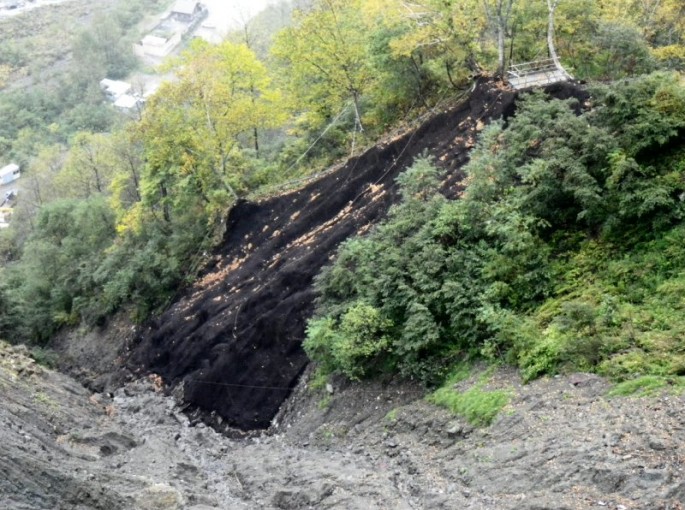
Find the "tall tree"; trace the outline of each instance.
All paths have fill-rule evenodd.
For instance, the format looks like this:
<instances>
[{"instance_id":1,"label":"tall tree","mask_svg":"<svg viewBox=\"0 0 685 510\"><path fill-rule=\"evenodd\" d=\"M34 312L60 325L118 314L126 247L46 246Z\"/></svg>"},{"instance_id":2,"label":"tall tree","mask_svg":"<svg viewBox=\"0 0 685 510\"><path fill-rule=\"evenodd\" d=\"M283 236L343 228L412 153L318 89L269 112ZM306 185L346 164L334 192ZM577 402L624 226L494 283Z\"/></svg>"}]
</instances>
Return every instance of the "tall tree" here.
<instances>
[{"instance_id":1,"label":"tall tree","mask_svg":"<svg viewBox=\"0 0 685 510\"><path fill-rule=\"evenodd\" d=\"M61 197L82 198L89 198L93 196L106 194L115 172L115 162L112 156L110 139L108 135L81 132L74 135L71 141L71 148L64 166L59 173L56 180Z\"/></svg>"},{"instance_id":2,"label":"tall tree","mask_svg":"<svg viewBox=\"0 0 685 510\"><path fill-rule=\"evenodd\" d=\"M486 17L490 25L495 27L497 42L498 60L497 75L503 76L505 67L506 51L505 44L510 22L514 0L496 0L493 5L491 0L483 0L483 5Z\"/></svg>"},{"instance_id":3,"label":"tall tree","mask_svg":"<svg viewBox=\"0 0 685 510\"><path fill-rule=\"evenodd\" d=\"M141 180L141 194L143 203L154 208L160 208L165 221L170 222L174 210L181 212L198 205L206 211L219 212L247 186L247 165L244 153L245 146L252 141L255 130L278 126L283 121L279 93L273 89L266 69L246 46L227 42L214 46L196 40L176 63L178 80L164 84L148 103L139 126L139 135L143 141L146 164Z\"/></svg>"},{"instance_id":4,"label":"tall tree","mask_svg":"<svg viewBox=\"0 0 685 510\"><path fill-rule=\"evenodd\" d=\"M360 8L361 0L317 0L310 12L299 11L295 16L295 26L283 31L276 39L273 52L284 64L283 70L289 75L291 89L294 93L298 107L313 112L322 107L328 110L321 117L332 116L350 101L354 109L357 127L363 130L362 111L360 101L373 79L367 51L365 27Z\"/></svg>"}]
</instances>

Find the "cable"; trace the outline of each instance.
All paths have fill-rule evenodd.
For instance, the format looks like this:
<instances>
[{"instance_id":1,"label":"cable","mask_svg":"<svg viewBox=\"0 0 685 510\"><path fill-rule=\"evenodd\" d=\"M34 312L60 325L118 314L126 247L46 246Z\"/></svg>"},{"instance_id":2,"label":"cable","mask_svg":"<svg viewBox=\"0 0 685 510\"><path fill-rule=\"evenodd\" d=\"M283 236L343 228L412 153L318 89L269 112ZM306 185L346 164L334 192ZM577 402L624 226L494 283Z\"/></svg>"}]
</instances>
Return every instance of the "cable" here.
<instances>
[{"instance_id":1,"label":"cable","mask_svg":"<svg viewBox=\"0 0 685 510\"><path fill-rule=\"evenodd\" d=\"M190 383L236 388L253 389L280 391L291 391L296 389L296 386L291 387L281 386L270 386L248 385L229 383L224 383L208 381L204 381L195 379L186 379L185 382ZM393 391L392 389L386 390L378 390L374 391L357 389L351 389L350 391L367 394L381 395ZM411 394L424 395L428 393L428 391L420 390L397 390L403 394Z\"/></svg>"},{"instance_id":2,"label":"cable","mask_svg":"<svg viewBox=\"0 0 685 510\"><path fill-rule=\"evenodd\" d=\"M336 123L349 107L349 103L343 107L343 109L339 113L333 120L324 130L319 136L306 150L303 154L299 156L297 160L289 167L288 167L284 173L286 174L300 162L316 145L325 135L332 126Z\"/></svg>"}]
</instances>

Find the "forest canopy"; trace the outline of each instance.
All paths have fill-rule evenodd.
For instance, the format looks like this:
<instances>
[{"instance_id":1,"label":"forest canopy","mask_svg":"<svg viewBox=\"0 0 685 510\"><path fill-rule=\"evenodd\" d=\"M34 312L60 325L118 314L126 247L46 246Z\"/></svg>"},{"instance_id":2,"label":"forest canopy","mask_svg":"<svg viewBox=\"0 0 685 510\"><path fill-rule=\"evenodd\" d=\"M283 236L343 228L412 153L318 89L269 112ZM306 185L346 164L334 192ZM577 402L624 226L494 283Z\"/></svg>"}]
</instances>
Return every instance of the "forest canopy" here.
<instances>
[{"instance_id":1,"label":"forest canopy","mask_svg":"<svg viewBox=\"0 0 685 510\"><path fill-rule=\"evenodd\" d=\"M460 199L451 201L439 192L440 174L428 159L420 159L398 179L403 201L370 234L344 242L335 260L317 279L319 299L316 317L309 322L305 349L325 372L338 371L354 378L397 372L429 382L440 381L458 362L481 358L518 365L526 379L563 370L596 371L622 381L635 375L674 376L684 374L685 360L682 353L685 252L683 246L685 207L685 81L673 73L647 75L631 82L593 87L594 105L578 116L576 100L552 100L539 93L527 96L507 125L499 121L485 128L466 168L466 187Z\"/></svg>"}]
</instances>

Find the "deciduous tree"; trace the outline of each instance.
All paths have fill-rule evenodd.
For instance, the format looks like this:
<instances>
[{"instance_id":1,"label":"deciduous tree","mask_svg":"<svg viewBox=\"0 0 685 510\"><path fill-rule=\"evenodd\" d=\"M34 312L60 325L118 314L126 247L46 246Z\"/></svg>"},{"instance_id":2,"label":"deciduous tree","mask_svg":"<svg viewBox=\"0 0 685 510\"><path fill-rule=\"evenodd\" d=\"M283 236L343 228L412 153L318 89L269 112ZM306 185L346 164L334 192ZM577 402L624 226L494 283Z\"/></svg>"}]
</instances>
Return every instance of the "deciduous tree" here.
<instances>
[{"instance_id":1,"label":"deciduous tree","mask_svg":"<svg viewBox=\"0 0 685 510\"><path fill-rule=\"evenodd\" d=\"M289 75L291 95L297 108L308 111L312 116L333 117L348 101L354 109L357 128L363 129L362 114L360 100L371 84L373 79L366 42L365 24L362 18L361 0L317 0L310 11L296 13L294 27L284 30L276 39L273 51L284 65L283 71Z\"/></svg>"},{"instance_id":2,"label":"deciduous tree","mask_svg":"<svg viewBox=\"0 0 685 510\"><path fill-rule=\"evenodd\" d=\"M146 164L141 180L141 196L144 204L153 208L160 207L164 220L170 222L174 208L177 212L186 211L194 204L211 213L222 211L226 205L248 187L248 166L244 154L245 147L252 141L256 130L278 126L283 121L279 92L272 88L266 69L246 46L226 42L216 47L196 40L176 63L179 67L177 73L178 80L164 84L149 101L139 126L139 135L143 141Z\"/></svg>"}]
</instances>

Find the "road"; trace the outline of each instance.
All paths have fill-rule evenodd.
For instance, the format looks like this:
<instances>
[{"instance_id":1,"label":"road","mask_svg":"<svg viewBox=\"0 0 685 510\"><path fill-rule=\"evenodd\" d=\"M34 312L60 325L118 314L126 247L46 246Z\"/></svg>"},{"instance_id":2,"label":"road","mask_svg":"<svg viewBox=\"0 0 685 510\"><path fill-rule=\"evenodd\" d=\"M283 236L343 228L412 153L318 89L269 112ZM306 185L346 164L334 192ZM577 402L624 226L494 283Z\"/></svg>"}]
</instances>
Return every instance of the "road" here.
<instances>
[{"instance_id":1,"label":"road","mask_svg":"<svg viewBox=\"0 0 685 510\"><path fill-rule=\"evenodd\" d=\"M0 19L17 15L42 6L63 3L70 0L0 0Z\"/></svg>"},{"instance_id":2,"label":"road","mask_svg":"<svg viewBox=\"0 0 685 510\"><path fill-rule=\"evenodd\" d=\"M202 0L200 1L208 7L209 15L204 24L215 26L218 32L223 33L232 29L241 27L245 22L270 5L279 3L279 0Z\"/></svg>"}]
</instances>

